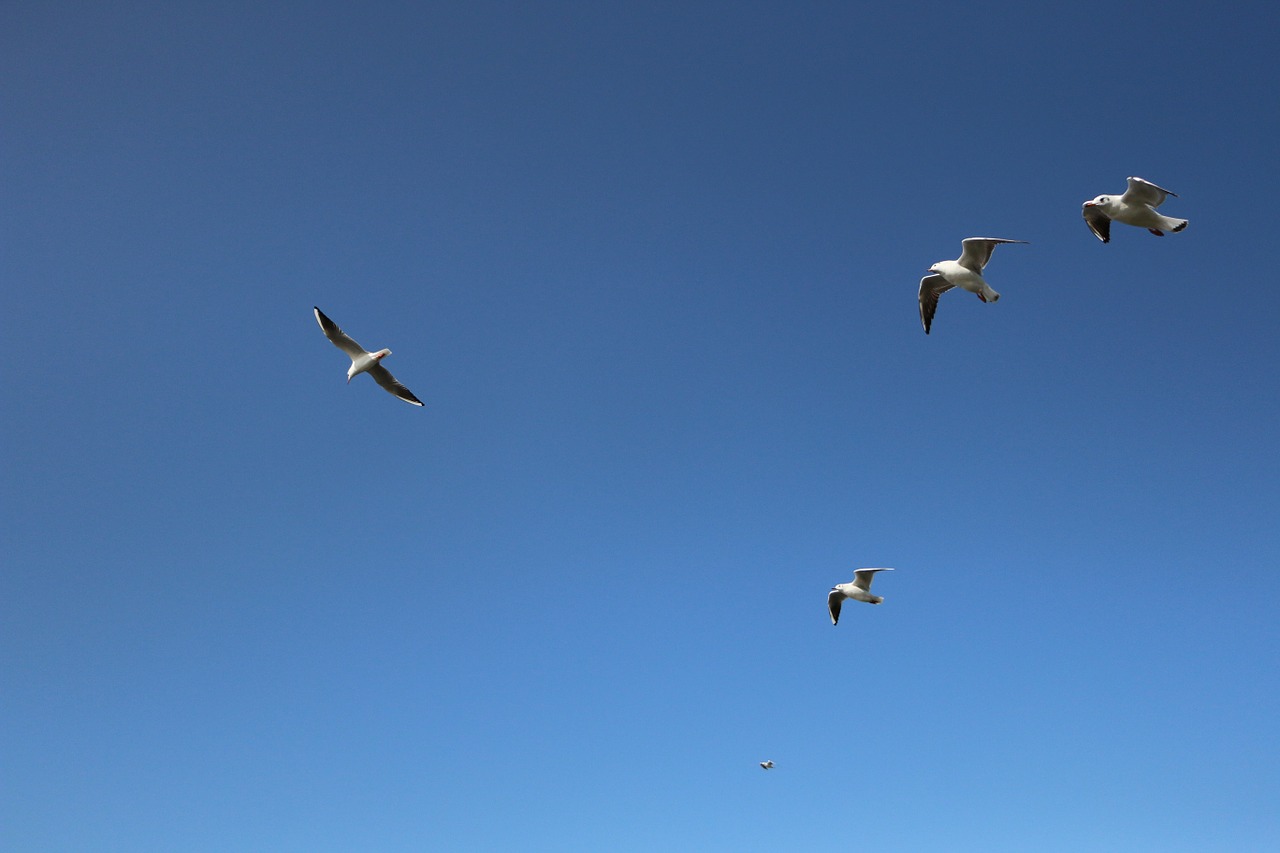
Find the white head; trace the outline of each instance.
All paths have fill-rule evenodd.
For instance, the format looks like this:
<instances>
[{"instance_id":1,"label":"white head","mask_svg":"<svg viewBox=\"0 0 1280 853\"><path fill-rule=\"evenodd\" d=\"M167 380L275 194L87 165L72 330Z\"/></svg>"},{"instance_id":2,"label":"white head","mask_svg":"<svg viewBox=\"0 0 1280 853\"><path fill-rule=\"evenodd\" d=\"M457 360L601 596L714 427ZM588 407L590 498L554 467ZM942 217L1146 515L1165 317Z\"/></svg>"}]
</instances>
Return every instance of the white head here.
<instances>
[{"instance_id":1,"label":"white head","mask_svg":"<svg viewBox=\"0 0 1280 853\"><path fill-rule=\"evenodd\" d=\"M1099 207L1105 212L1109 210L1114 204L1114 197L1107 195L1099 195L1092 200L1084 203L1083 207Z\"/></svg>"}]
</instances>

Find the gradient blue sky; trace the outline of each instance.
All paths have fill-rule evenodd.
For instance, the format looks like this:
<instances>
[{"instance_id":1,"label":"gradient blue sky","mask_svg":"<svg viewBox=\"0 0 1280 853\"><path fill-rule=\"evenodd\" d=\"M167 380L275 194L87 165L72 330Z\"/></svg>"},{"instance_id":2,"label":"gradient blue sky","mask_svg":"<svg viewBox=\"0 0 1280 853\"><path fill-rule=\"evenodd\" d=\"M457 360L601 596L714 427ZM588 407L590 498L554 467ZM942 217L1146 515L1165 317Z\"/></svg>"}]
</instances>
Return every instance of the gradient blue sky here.
<instances>
[{"instance_id":1,"label":"gradient blue sky","mask_svg":"<svg viewBox=\"0 0 1280 853\"><path fill-rule=\"evenodd\" d=\"M0 847L17 851L618 850L1136 851L1271 850L1280 845L1277 394L1275 4L561 3L254 3L7 3L0 28L4 434ZM1192 224L1164 240L1118 225L1105 247L1082 224L1079 204L1137 174L1180 193L1163 210ZM915 313L918 279L972 234L1031 241L998 250L987 271L1000 303L947 293L928 338ZM405 406L364 377L344 386L345 359L315 326L316 304L366 347L394 349L387 365L427 406ZM884 606L851 605L833 629L824 596L859 564L898 567L876 583Z\"/></svg>"}]
</instances>

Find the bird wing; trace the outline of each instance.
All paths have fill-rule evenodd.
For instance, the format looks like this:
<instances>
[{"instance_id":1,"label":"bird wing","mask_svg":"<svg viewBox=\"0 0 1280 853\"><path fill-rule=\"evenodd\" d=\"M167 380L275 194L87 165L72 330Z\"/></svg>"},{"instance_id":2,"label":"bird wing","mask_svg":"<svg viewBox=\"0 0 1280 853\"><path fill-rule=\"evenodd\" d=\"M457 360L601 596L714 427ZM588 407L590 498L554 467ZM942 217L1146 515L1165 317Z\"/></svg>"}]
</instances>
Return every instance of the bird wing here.
<instances>
[{"instance_id":1,"label":"bird wing","mask_svg":"<svg viewBox=\"0 0 1280 853\"><path fill-rule=\"evenodd\" d=\"M313 307L317 321L328 339L347 354L353 361L359 357L368 354L362 347L346 334L329 318L317 307Z\"/></svg>"},{"instance_id":2,"label":"bird wing","mask_svg":"<svg viewBox=\"0 0 1280 853\"><path fill-rule=\"evenodd\" d=\"M833 588L829 594L828 599L829 612L833 625L837 625L843 601L845 597L843 593L837 588Z\"/></svg>"},{"instance_id":3,"label":"bird wing","mask_svg":"<svg viewBox=\"0 0 1280 853\"><path fill-rule=\"evenodd\" d=\"M1026 243L1026 241L999 238L972 237L962 240L963 249L961 256L957 259L958 263L975 272L980 273L989 261L994 249L997 244L1015 243Z\"/></svg>"},{"instance_id":4,"label":"bird wing","mask_svg":"<svg viewBox=\"0 0 1280 853\"><path fill-rule=\"evenodd\" d=\"M939 295L955 287L939 274L931 274L921 279L918 294L920 317L926 334L929 334L933 318L936 311Z\"/></svg>"},{"instance_id":5,"label":"bird wing","mask_svg":"<svg viewBox=\"0 0 1280 853\"><path fill-rule=\"evenodd\" d=\"M1170 195L1177 195L1139 177L1128 177L1127 181L1128 187L1120 199L1126 203L1140 203L1148 205L1152 208L1156 208Z\"/></svg>"},{"instance_id":6,"label":"bird wing","mask_svg":"<svg viewBox=\"0 0 1280 853\"><path fill-rule=\"evenodd\" d=\"M1108 243L1110 238L1110 218L1096 205L1087 205L1082 207L1082 217L1094 235L1104 243Z\"/></svg>"},{"instance_id":7,"label":"bird wing","mask_svg":"<svg viewBox=\"0 0 1280 853\"><path fill-rule=\"evenodd\" d=\"M854 585L863 590L869 592L875 573L883 571L892 571L892 568L864 568L855 570L854 577L855 575Z\"/></svg>"},{"instance_id":8,"label":"bird wing","mask_svg":"<svg viewBox=\"0 0 1280 853\"><path fill-rule=\"evenodd\" d=\"M391 373L380 363L367 371L379 385L402 400L418 406L424 405L409 389L395 379Z\"/></svg>"}]
</instances>

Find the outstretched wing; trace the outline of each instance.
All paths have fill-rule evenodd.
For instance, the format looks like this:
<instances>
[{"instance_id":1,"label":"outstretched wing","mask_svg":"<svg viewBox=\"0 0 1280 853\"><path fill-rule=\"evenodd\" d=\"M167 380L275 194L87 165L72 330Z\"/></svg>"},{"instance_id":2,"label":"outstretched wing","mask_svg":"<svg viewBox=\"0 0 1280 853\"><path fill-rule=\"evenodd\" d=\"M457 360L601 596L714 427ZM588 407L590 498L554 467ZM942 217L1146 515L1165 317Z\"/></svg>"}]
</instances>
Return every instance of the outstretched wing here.
<instances>
[{"instance_id":1,"label":"outstretched wing","mask_svg":"<svg viewBox=\"0 0 1280 853\"><path fill-rule=\"evenodd\" d=\"M395 379L391 373L380 363L367 371L381 387L401 399L414 405L420 406L424 405L409 389Z\"/></svg>"},{"instance_id":2,"label":"outstretched wing","mask_svg":"<svg viewBox=\"0 0 1280 853\"><path fill-rule=\"evenodd\" d=\"M1094 235L1104 243L1108 243L1110 238L1110 218L1096 205L1089 204L1082 207L1082 217Z\"/></svg>"},{"instance_id":3,"label":"outstretched wing","mask_svg":"<svg viewBox=\"0 0 1280 853\"><path fill-rule=\"evenodd\" d=\"M322 330L328 339L342 350L353 360L368 353L362 347L346 334L329 318L317 307L313 307L315 316Z\"/></svg>"},{"instance_id":4,"label":"outstretched wing","mask_svg":"<svg viewBox=\"0 0 1280 853\"><path fill-rule=\"evenodd\" d=\"M920 317L926 335L930 333L931 324L936 311L939 296L954 287L942 276L938 274L931 274L921 279L918 294Z\"/></svg>"},{"instance_id":5,"label":"outstretched wing","mask_svg":"<svg viewBox=\"0 0 1280 853\"><path fill-rule=\"evenodd\" d=\"M892 568L864 568L855 570L854 586L869 592L875 573L883 571L892 571Z\"/></svg>"},{"instance_id":6,"label":"outstretched wing","mask_svg":"<svg viewBox=\"0 0 1280 853\"><path fill-rule=\"evenodd\" d=\"M1128 177L1127 181L1128 187L1121 200L1127 203L1140 203L1148 205L1153 208L1157 207L1170 195L1177 195L1139 177Z\"/></svg>"},{"instance_id":7,"label":"outstretched wing","mask_svg":"<svg viewBox=\"0 0 1280 853\"><path fill-rule=\"evenodd\" d=\"M833 626L837 624L839 617L843 601L845 598L844 594L837 588L833 588L829 594L828 599L829 612Z\"/></svg>"},{"instance_id":8,"label":"outstretched wing","mask_svg":"<svg viewBox=\"0 0 1280 853\"><path fill-rule=\"evenodd\" d=\"M996 245L1011 243L1024 243L1028 241L1014 240L1001 238L972 237L962 240L963 251L957 262L972 271L980 273L989 261Z\"/></svg>"}]
</instances>

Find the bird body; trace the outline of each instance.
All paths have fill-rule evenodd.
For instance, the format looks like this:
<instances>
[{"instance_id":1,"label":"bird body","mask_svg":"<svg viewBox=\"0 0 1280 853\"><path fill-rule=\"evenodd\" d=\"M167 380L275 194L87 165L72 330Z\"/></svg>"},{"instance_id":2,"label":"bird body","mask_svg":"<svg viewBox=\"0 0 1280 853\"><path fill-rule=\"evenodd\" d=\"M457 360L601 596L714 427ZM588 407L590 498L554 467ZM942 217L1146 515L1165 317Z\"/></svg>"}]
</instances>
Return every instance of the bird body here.
<instances>
[{"instance_id":1,"label":"bird body","mask_svg":"<svg viewBox=\"0 0 1280 853\"><path fill-rule=\"evenodd\" d=\"M774 768L774 762L771 760L767 760L759 763L760 767L765 770L769 770Z\"/></svg>"},{"instance_id":2,"label":"bird body","mask_svg":"<svg viewBox=\"0 0 1280 853\"><path fill-rule=\"evenodd\" d=\"M828 596L829 612L833 626L837 624L844 599L850 599L876 605L883 603L884 597L870 593L870 588L875 574L882 571L892 571L892 568L861 568L854 571L855 579L851 582L838 584L832 588Z\"/></svg>"},{"instance_id":3,"label":"bird body","mask_svg":"<svg viewBox=\"0 0 1280 853\"><path fill-rule=\"evenodd\" d=\"M975 294L984 302L995 302L999 300L1000 296L981 275L979 270L974 270L961 264L959 261L948 260L936 263L931 266L930 270L940 276L952 287L958 287Z\"/></svg>"},{"instance_id":4,"label":"bird body","mask_svg":"<svg viewBox=\"0 0 1280 853\"><path fill-rule=\"evenodd\" d=\"M367 372L380 363L381 359L391 354L391 350L385 348L375 353L366 353L353 357L351 366L348 371L347 378L348 384L353 377L363 372Z\"/></svg>"},{"instance_id":5,"label":"bird body","mask_svg":"<svg viewBox=\"0 0 1280 853\"><path fill-rule=\"evenodd\" d=\"M976 294L982 302L997 302L1001 296L983 278L982 273L997 244L1027 242L1000 238L970 237L962 241L962 255L956 260L948 260L935 263L929 269L930 274L922 278L919 287L918 298L921 321L927 335L930 331L939 296L952 288L957 287Z\"/></svg>"},{"instance_id":6,"label":"bird body","mask_svg":"<svg viewBox=\"0 0 1280 853\"><path fill-rule=\"evenodd\" d=\"M391 350L385 348L375 352L367 351L346 334L317 307L313 307L317 322L328 339L349 356L351 363L347 373L347 382L361 373L369 373L379 385L398 398L417 406L425 405L406 387L397 381L380 361L391 354Z\"/></svg>"},{"instance_id":7,"label":"bird body","mask_svg":"<svg viewBox=\"0 0 1280 853\"><path fill-rule=\"evenodd\" d=\"M1176 233L1185 229L1189 221L1165 216L1155 211L1168 196L1175 194L1141 178L1132 176L1127 179L1127 189L1122 195L1100 195L1082 205L1082 215L1089 228L1099 240L1105 243L1110 242L1110 221L1116 221L1145 229L1157 236L1164 236L1165 231Z\"/></svg>"}]
</instances>

